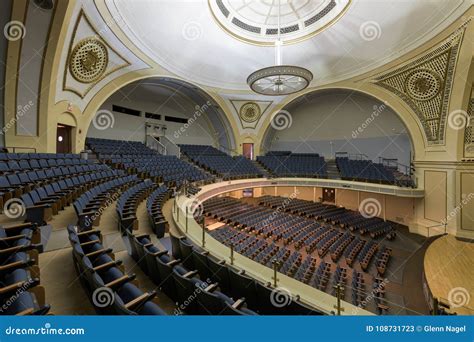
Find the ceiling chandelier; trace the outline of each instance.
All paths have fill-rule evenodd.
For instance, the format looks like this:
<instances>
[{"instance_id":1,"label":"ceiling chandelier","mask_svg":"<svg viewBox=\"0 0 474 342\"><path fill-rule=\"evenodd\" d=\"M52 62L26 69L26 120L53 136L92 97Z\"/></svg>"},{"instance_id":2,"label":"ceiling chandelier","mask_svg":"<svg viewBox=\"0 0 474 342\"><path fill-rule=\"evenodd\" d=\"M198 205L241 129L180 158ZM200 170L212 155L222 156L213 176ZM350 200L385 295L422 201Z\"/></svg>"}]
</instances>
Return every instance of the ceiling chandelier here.
<instances>
[{"instance_id":1,"label":"ceiling chandelier","mask_svg":"<svg viewBox=\"0 0 474 342\"><path fill-rule=\"evenodd\" d=\"M247 79L247 83L254 92L264 95L276 96L292 94L300 91L308 87L313 78L312 72L302 67L287 65L282 65L282 49L283 43L281 39L281 21L280 23L281 11L280 0L278 2L278 31L277 39L275 42L275 65L258 70L249 75Z\"/></svg>"}]
</instances>

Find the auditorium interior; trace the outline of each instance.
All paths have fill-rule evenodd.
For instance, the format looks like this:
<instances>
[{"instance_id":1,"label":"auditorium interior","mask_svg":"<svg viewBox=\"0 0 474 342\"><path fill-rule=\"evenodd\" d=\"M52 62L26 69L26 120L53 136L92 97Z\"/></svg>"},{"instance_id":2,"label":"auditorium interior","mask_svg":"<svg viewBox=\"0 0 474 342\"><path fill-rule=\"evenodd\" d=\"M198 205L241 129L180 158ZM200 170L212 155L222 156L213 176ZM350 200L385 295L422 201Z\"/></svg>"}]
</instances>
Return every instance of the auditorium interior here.
<instances>
[{"instance_id":1,"label":"auditorium interior","mask_svg":"<svg viewBox=\"0 0 474 342\"><path fill-rule=\"evenodd\" d=\"M474 315L474 10L472 0L173 0L2 0L0 6L0 121L3 126L0 141L0 315Z\"/></svg>"}]
</instances>

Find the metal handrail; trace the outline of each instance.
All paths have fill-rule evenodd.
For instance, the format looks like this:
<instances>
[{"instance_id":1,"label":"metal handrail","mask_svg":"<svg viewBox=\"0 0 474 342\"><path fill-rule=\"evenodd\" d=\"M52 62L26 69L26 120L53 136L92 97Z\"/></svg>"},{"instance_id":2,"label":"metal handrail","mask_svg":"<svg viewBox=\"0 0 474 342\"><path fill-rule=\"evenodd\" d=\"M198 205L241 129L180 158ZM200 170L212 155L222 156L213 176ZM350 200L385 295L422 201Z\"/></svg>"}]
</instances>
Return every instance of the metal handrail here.
<instances>
[{"instance_id":1,"label":"metal handrail","mask_svg":"<svg viewBox=\"0 0 474 342\"><path fill-rule=\"evenodd\" d=\"M165 146L154 136L150 134L149 133L146 137L146 146L150 148L154 149L160 153L160 154L165 155L167 154L167 151L166 146Z\"/></svg>"},{"instance_id":2,"label":"metal handrail","mask_svg":"<svg viewBox=\"0 0 474 342\"><path fill-rule=\"evenodd\" d=\"M347 152L335 152L335 157L346 157L350 159L363 160L369 160L368 156L365 154L360 153L358 154L350 154Z\"/></svg>"},{"instance_id":3,"label":"metal handrail","mask_svg":"<svg viewBox=\"0 0 474 342\"><path fill-rule=\"evenodd\" d=\"M179 158L181 157L181 148L175 143L166 136L164 135L159 137L162 139L166 140L166 142L162 144L166 149L166 154L169 155L174 155Z\"/></svg>"}]
</instances>

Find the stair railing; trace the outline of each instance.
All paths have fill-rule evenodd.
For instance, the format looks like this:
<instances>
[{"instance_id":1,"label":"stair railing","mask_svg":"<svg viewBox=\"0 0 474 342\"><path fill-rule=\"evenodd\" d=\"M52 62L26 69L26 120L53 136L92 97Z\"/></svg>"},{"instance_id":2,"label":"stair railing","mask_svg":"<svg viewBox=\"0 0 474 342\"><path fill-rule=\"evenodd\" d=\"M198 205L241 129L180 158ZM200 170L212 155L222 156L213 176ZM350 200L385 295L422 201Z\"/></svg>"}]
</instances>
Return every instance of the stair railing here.
<instances>
[{"instance_id":1,"label":"stair railing","mask_svg":"<svg viewBox=\"0 0 474 342\"><path fill-rule=\"evenodd\" d=\"M167 155L173 155L180 159L181 156L181 148L166 136L164 135L159 138L164 147L165 146Z\"/></svg>"},{"instance_id":2,"label":"stair railing","mask_svg":"<svg viewBox=\"0 0 474 342\"><path fill-rule=\"evenodd\" d=\"M167 150L166 146L159 141L155 136L151 135L147 135L146 138L146 146L154 150L163 155L165 155L167 154Z\"/></svg>"}]
</instances>

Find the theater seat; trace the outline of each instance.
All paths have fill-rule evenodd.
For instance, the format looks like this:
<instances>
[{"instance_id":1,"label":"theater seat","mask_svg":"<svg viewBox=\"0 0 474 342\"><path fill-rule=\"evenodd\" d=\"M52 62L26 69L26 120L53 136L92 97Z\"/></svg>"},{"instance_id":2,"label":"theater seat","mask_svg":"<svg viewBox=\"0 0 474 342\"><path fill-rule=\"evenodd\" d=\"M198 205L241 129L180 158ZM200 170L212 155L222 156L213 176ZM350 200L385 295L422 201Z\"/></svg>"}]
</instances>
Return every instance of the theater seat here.
<instances>
[{"instance_id":1,"label":"theater seat","mask_svg":"<svg viewBox=\"0 0 474 342\"><path fill-rule=\"evenodd\" d=\"M235 298L244 297L248 307L252 309L257 309L258 305L256 283L254 279L246 275L244 271L240 271L229 269L230 283L231 283L230 294Z\"/></svg>"},{"instance_id":2,"label":"theater seat","mask_svg":"<svg viewBox=\"0 0 474 342\"><path fill-rule=\"evenodd\" d=\"M225 306L223 312L222 310L222 315L257 315L257 313L245 307L245 300L241 299L239 300L238 300L232 304L228 303L225 303Z\"/></svg>"}]
</instances>

